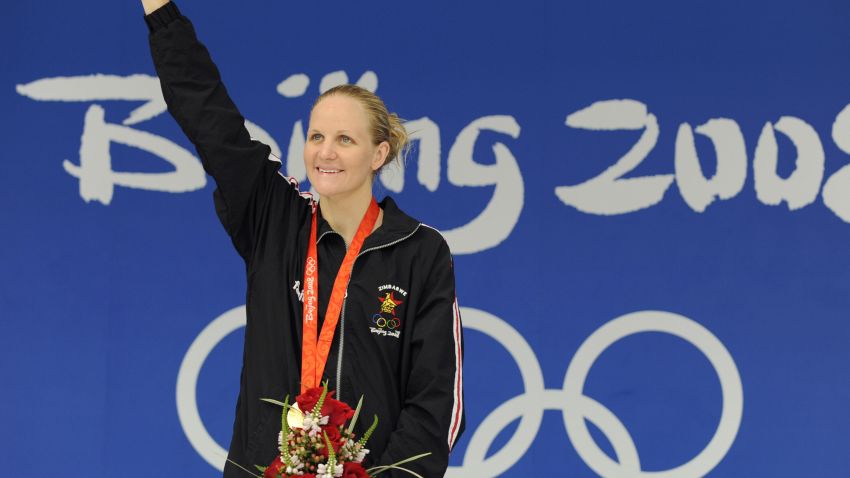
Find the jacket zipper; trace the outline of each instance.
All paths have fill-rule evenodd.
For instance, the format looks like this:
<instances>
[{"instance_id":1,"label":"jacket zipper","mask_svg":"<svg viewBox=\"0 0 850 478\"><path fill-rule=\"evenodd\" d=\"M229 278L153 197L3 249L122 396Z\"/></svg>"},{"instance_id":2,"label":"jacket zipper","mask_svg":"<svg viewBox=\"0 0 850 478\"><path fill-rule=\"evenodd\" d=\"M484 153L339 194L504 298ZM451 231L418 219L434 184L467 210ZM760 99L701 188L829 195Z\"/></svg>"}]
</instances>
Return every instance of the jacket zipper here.
<instances>
[{"instance_id":1,"label":"jacket zipper","mask_svg":"<svg viewBox=\"0 0 850 478\"><path fill-rule=\"evenodd\" d=\"M340 323L340 337L338 353L336 384L336 399L342 401L341 394L341 381L343 362L344 338L345 312L348 293L348 286L350 283L350 277L347 283L341 312ZM408 235L391 242L361 251L355 258L355 260L364 254L373 251L389 247L397 244L409 238L417 232L421 225L421 222Z\"/></svg>"}]
</instances>

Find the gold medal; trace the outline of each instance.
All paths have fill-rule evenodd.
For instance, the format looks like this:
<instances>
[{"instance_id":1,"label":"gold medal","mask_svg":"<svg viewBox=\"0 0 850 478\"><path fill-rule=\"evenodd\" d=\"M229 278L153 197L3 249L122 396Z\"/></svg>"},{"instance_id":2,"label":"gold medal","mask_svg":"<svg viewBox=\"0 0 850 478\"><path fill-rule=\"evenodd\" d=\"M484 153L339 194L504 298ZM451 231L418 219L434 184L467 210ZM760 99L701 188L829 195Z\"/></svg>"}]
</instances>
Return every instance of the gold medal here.
<instances>
[{"instance_id":1,"label":"gold medal","mask_svg":"<svg viewBox=\"0 0 850 478\"><path fill-rule=\"evenodd\" d=\"M292 429L303 429L304 415L298 406L296 401L289 409L287 416L287 420L288 426Z\"/></svg>"}]
</instances>

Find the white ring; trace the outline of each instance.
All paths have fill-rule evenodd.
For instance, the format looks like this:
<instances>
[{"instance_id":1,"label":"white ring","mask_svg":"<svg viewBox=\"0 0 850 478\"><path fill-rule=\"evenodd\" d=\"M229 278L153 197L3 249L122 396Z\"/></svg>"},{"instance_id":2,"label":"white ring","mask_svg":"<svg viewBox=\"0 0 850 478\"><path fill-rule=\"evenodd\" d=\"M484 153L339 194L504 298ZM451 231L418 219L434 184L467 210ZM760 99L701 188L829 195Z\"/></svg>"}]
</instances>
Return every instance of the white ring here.
<instances>
[{"instance_id":1,"label":"white ring","mask_svg":"<svg viewBox=\"0 0 850 478\"><path fill-rule=\"evenodd\" d=\"M246 324L245 305L234 308L224 313L207 325L192 343L183 359L178 373L176 387L176 400L178 416L183 430L193 447L205 461L218 470L223 471L226 461L227 451L216 442L209 434L199 414L196 397L196 389L199 373L207 357L223 339Z\"/></svg>"},{"instance_id":2,"label":"white ring","mask_svg":"<svg viewBox=\"0 0 850 478\"><path fill-rule=\"evenodd\" d=\"M511 403L524 395L503 404L495 410L479 425L468 444L464 458L464 467L474 472L474 476L497 476L505 472L518 461L533 442L542 421L544 409L540 407L524 408L519 425L510 440L498 451L487 458L487 453L495 437L505 426L517 417ZM462 307L460 309L464 329L478 330L493 338L508 351L518 366L521 374L525 391L524 396L533 397L532 403L539 400L544 391L543 375L533 350L520 333L509 324L496 316L477 309Z\"/></svg>"},{"instance_id":3,"label":"white ring","mask_svg":"<svg viewBox=\"0 0 850 478\"><path fill-rule=\"evenodd\" d=\"M680 315L661 311L641 311L622 316L607 323L592 334L579 348L570 364L566 373L563 387L569 403L574 405L564 409L564 423L570 440L584 462L600 476L612 477L692 478L704 476L720 462L729 450L738 432L743 412L743 393L741 379L733 359L723 344L708 330L696 322ZM591 436L585 422L588 402L583 400L583 387L590 368L606 348L622 338L641 332L663 332L679 337L691 343L707 357L719 377L722 394L722 410L717 430L706 448L687 463L668 470L647 472L615 462L600 449Z\"/></svg>"}]
</instances>

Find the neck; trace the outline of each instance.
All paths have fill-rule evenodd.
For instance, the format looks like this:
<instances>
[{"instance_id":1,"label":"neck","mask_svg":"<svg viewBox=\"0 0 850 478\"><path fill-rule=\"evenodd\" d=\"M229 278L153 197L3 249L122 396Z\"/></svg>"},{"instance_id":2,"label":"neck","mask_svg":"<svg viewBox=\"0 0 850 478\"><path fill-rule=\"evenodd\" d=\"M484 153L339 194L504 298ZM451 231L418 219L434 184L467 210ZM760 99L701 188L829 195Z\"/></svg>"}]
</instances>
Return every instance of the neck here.
<instances>
[{"instance_id":1,"label":"neck","mask_svg":"<svg viewBox=\"0 0 850 478\"><path fill-rule=\"evenodd\" d=\"M370 204L372 197L371 190L367 190L365 194L361 193L354 196L344 198L328 197L320 197L320 205L322 216L329 224L333 230L342 236L346 244L351 243L364 216ZM375 230L381 223L381 214L375 225Z\"/></svg>"}]
</instances>

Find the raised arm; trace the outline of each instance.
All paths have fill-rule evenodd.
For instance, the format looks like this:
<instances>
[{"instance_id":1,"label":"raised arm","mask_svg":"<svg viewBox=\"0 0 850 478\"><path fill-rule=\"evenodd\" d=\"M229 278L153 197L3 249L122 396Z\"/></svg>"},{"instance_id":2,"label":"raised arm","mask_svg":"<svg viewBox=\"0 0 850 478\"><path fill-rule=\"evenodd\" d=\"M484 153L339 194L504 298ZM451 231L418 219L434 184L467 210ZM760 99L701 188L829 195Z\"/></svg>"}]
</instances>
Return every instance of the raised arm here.
<instances>
[{"instance_id":1,"label":"raised arm","mask_svg":"<svg viewBox=\"0 0 850 478\"><path fill-rule=\"evenodd\" d=\"M244 124L244 119L231 99L222 83L219 72L205 47L200 43L190 22L178 9L174 2L167 0L142 0L146 13L145 19L150 29L150 44L153 60L169 111L195 146L205 169L215 180L217 187L214 196L218 215L240 254L248 261L256 239L256 233L260 228L260 218L280 164L279 160L270 157L270 147L252 140Z\"/></svg>"},{"instance_id":2,"label":"raised arm","mask_svg":"<svg viewBox=\"0 0 850 478\"><path fill-rule=\"evenodd\" d=\"M151 13L161 7L171 2L168 0L142 0L142 2L145 14L147 15Z\"/></svg>"}]
</instances>

